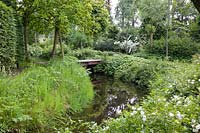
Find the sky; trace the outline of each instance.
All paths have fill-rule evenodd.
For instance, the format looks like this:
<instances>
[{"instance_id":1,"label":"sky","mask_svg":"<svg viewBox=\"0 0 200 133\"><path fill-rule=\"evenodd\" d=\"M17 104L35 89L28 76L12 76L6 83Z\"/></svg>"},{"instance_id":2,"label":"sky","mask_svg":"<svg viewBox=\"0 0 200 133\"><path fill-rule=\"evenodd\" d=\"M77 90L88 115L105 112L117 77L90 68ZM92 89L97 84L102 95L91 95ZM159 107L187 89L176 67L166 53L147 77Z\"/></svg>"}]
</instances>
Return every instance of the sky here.
<instances>
[{"instance_id":1,"label":"sky","mask_svg":"<svg viewBox=\"0 0 200 133\"><path fill-rule=\"evenodd\" d=\"M115 15L115 8L118 2L118 0L111 0L112 15L114 18Z\"/></svg>"}]
</instances>

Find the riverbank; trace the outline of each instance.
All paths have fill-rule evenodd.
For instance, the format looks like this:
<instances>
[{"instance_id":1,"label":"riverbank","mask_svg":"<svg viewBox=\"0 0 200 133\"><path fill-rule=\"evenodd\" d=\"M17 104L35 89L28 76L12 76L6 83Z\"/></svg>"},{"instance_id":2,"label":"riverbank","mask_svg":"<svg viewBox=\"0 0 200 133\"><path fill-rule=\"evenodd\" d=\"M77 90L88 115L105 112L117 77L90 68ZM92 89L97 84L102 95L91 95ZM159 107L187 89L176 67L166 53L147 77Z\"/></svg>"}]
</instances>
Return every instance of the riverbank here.
<instances>
[{"instance_id":1,"label":"riverbank","mask_svg":"<svg viewBox=\"0 0 200 133\"><path fill-rule=\"evenodd\" d=\"M149 59L140 58L128 55L119 54L96 51L88 50L84 50L83 52L79 51L82 55L89 55L95 54L95 56L104 59L105 62L101 65L96 67L96 71L104 72L106 74L115 78L116 79L120 79L125 82L130 82L135 83L140 86L150 91L150 93L146 99L142 103L138 104L134 107L131 107L129 111L124 111L119 118L114 119L110 119L106 121L99 126L92 126L92 131L95 132L117 133L132 132L199 132L199 128L200 122L199 120L200 112L200 68L199 64L200 64L199 58L194 58L193 61L195 63L187 63L175 61L173 62L163 60Z\"/></svg>"},{"instance_id":2,"label":"riverbank","mask_svg":"<svg viewBox=\"0 0 200 133\"><path fill-rule=\"evenodd\" d=\"M64 61L52 61L44 67L40 66L33 66L25 70L21 73L13 77L8 76L0 79L0 132L54 132L60 129L55 129L61 127L61 119L67 119L66 112L74 113L79 112L90 103L94 96L93 87L88 74L85 69L78 64L73 60L69 58L65 58Z\"/></svg>"},{"instance_id":3,"label":"riverbank","mask_svg":"<svg viewBox=\"0 0 200 133\"><path fill-rule=\"evenodd\" d=\"M1 92L0 114L1 118L1 123L6 124L1 126L1 131L34 131L43 132L47 131L52 132L56 131L65 132L106 132L110 133L115 132L119 133L130 132L190 132L198 130L200 111L200 98L199 94L200 80L200 68L198 58L194 59L194 63L172 62L164 60L148 59L110 52L103 52L91 50L75 51L66 56L72 55L84 59L91 59L92 57L96 59L102 59L104 62L94 68L94 71L103 73L118 83L110 82L110 86L115 88L110 89L103 85L99 85L103 91L98 94L103 96L93 100L93 104L89 104L94 95L90 79L86 70L76 63L74 58L67 58L60 62L51 62L47 67L35 66L26 70L16 77L5 78L1 78L0 86ZM135 97L135 91L139 91L143 92L148 91L149 93L142 101L131 106L127 106L128 110L118 110L128 101ZM89 105L89 111L86 109L82 117L77 116L76 120L72 119L73 115ZM137 85L137 89L131 87L129 91L118 85L119 81L125 84ZM116 118L112 113L108 117L109 107L109 101L115 112L120 112ZM94 119L99 117L100 116L101 125L91 121L99 121ZM122 103L115 106L117 100ZM91 108L97 114L91 114ZM110 79L103 78L105 83ZM86 121L80 120L85 117ZM104 110L108 111L105 114ZM106 98L111 99L110 101Z\"/></svg>"}]
</instances>

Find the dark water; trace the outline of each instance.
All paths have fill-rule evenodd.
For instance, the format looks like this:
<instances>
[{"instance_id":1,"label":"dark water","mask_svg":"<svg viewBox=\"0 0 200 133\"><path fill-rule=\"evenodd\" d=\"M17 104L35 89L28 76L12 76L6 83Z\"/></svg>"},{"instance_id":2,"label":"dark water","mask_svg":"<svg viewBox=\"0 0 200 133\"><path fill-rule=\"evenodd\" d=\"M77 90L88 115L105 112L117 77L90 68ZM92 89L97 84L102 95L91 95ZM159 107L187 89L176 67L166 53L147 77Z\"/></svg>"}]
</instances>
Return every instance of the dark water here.
<instances>
[{"instance_id":1,"label":"dark water","mask_svg":"<svg viewBox=\"0 0 200 133\"><path fill-rule=\"evenodd\" d=\"M145 94L143 91L139 91L133 84L130 84L124 83L118 80L114 80L103 75L93 75L92 77L92 81L94 85L95 95L95 97L92 103L82 112L75 117L78 119L80 119L88 121L94 121L98 123L100 123L105 119L117 117L121 112L122 111L127 108L127 105L133 105L139 101Z\"/></svg>"}]
</instances>

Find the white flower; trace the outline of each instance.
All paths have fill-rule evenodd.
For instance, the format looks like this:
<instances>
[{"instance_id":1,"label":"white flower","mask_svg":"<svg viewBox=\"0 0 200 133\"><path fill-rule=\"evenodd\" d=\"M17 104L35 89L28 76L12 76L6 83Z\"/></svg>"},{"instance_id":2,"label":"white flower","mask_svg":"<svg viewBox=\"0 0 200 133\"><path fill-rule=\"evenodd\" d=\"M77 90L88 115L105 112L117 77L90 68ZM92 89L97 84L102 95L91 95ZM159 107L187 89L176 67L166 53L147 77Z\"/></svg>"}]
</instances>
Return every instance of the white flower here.
<instances>
[{"instance_id":1,"label":"white flower","mask_svg":"<svg viewBox=\"0 0 200 133\"><path fill-rule=\"evenodd\" d=\"M200 79L197 80L200 82Z\"/></svg>"},{"instance_id":2,"label":"white flower","mask_svg":"<svg viewBox=\"0 0 200 133\"><path fill-rule=\"evenodd\" d=\"M153 111L152 115L156 115L155 111L154 113Z\"/></svg>"},{"instance_id":3,"label":"white flower","mask_svg":"<svg viewBox=\"0 0 200 133\"><path fill-rule=\"evenodd\" d=\"M142 119L145 123L146 120L146 118L145 114L142 118Z\"/></svg>"},{"instance_id":4,"label":"white flower","mask_svg":"<svg viewBox=\"0 0 200 133\"><path fill-rule=\"evenodd\" d=\"M176 95L174 95L174 99L177 100L180 98Z\"/></svg>"},{"instance_id":5,"label":"white flower","mask_svg":"<svg viewBox=\"0 0 200 133\"><path fill-rule=\"evenodd\" d=\"M187 97L185 100L186 105L187 104L190 104L191 102L189 98Z\"/></svg>"},{"instance_id":6,"label":"white flower","mask_svg":"<svg viewBox=\"0 0 200 133\"><path fill-rule=\"evenodd\" d=\"M192 120L191 122L194 123L197 121L193 119Z\"/></svg>"},{"instance_id":7,"label":"white flower","mask_svg":"<svg viewBox=\"0 0 200 133\"><path fill-rule=\"evenodd\" d=\"M141 132L140 130L140 133L144 133L143 129Z\"/></svg>"},{"instance_id":8,"label":"white flower","mask_svg":"<svg viewBox=\"0 0 200 133\"><path fill-rule=\"evenodd\" d=\"M192 81L191 84L194 84L196 82Z\"/></svg>"},{"instance_id":9,"label":"white flower","mask_svg":"<svg viewBox=\"0 0 200 133\"><path fill-rule=\"evenodd\" d=\"M177 117L180 121L183 117L183 116L178 110L176 117L177 115Z\"/></svg>"},{"instance_id":10,"label":"white flower","mask_svg":"<svg viewBox=\"0 0 200 133\"><path fill-rule=\"evenodd\" d=\"M174 86L170 85L169 84L169 88L172 88Z\"/></svg>"},{"instance_id":11,"label":"white flower","mask_svg":"<svg viewBox=\"0 0 200 133\"><path fill-rule=\"evenodd\" d=\"M135 111L131 112L131 114L132 116L136 114L137 112L138 111Z\"/></svg>"},{"instance_id":12,"label":"white flower","mask_svg":"<svg viewBox=\"0 0 200 133\"><path fill-rule=\"evenodd\" d=\"M133 105L132 108L131 106L132 110L136 110L136 109Z\"/></svg>"},{"instance_id":13,"label":"white flower","mask_svg":"<svg viewBox=\"0 0 200 133\"><path fill-rule=\"evenodd\" d=\"M195 133L199 132L198 131L198 129L193 129L192 131Z\"/></svg>"},{"instance_id":14,"label":"white flower","mask_svg":"<svg viewBox=\"0 0 200 133\"><path fill-rule=\"evenodd\" d=\"M170 112L169 115L170 117L174 117L174 114Z\"/></svg>"},{"instance_id":15,"label":"white flower","mask_svg":"<svg viewBox=\"0 0 200 133\"><path fill-rule=\"evenodd\" d=\"M176 105L179 105L183 102L180 101L178 101Z\"/></svg>"},{"instance_id":16,"label":"white flower","mask_svg":"<svg viewBox=\"0 0 200 133\"><path fill-rule=\"evenodd\" d=\"M200 130L198 129L200 129L200 124L198 124L197 126L196 124L196 129Z\"/></svg>"},{"instance_id":17,"label":"white flower","mask_svg":"<svg viewBox=\"0 0 200 133\"><path fill-rule=\"evenodd\" d=\"M142 107L140 107L136 110L140 111L143 110Z\"/></svg>"},{"instance_id":18,"label":"white flower","mask_svg":"<svg viewBox=\"0 0 200 133\"><path fill-rule=\"evenodd\" d=\"M144 111L139 112L141 113L141 116L144 116L145 112L144 114Z\"/></svg>"},{"instance_id":19,"label":"white flower","mask_svg":"<svg viewBox=\"0 0 200 133\"><path fill-rule=\"evenodd\" d=\"M109 127L107 126L103 128L103 131L105 131L109 129Z\"/></svg>"}]
</instances>

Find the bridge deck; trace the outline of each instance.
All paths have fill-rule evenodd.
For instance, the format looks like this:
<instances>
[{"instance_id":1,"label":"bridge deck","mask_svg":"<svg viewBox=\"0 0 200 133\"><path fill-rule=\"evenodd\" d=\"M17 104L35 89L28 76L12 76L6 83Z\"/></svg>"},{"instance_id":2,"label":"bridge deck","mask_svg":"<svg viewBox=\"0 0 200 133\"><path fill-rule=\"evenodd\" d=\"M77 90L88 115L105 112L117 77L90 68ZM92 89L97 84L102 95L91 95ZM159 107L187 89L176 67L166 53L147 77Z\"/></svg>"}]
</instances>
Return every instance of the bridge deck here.
<instances>
[{"instance_id":1,"label":"bridge deck","mask_svg":"<svg viewBox=\"0 0 200 133\"><path fill-rule=\"evenodd\" d=\"M77 62L85 66L91 66L96 65L102 63L102 60L100 59L90 59L86 60L80 60Z\"/></svg>"}]
</instances>

